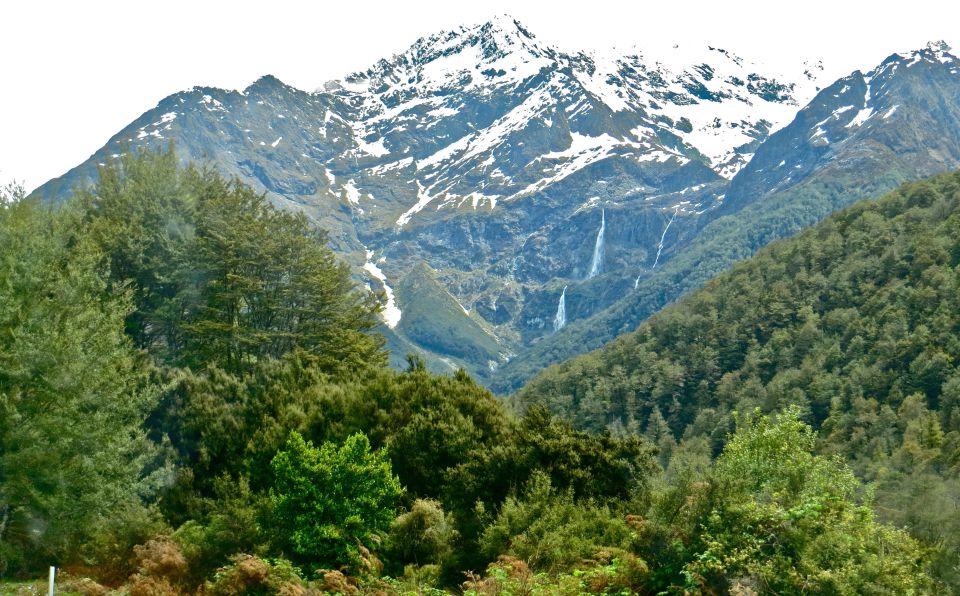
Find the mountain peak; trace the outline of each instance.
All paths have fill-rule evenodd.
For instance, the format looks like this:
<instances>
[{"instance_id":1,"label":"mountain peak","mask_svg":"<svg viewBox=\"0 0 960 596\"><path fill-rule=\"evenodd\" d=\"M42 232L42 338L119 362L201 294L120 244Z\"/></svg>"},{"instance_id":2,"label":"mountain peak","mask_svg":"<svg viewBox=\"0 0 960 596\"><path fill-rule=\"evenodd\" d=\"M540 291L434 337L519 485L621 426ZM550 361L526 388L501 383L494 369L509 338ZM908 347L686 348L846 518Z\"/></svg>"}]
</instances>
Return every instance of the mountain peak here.
<instances>
[{"instance_id":1,"label":"mountain peak","mask_svg":"<svg viewBox=\"0 0 960 596\"><path fill-rule=\"evenodd\" d=\"M538 44L534 35L516 19L506 14L500 14L485 23L443 32L419 39L404 52L379 62L366 71L349 75L345 80L328 83L324 89L333 91L344 89L351 93L376 89L378 94L398 92L403 96L414 86L417 92L429 92L442 88L464 88L484 82L496 84L513 84L535 74L556 55L555 50Z\"/></svg>"},{"instance_id":2,"label":"mountain peak","mask_svg":"<svg viewBox=\"0 0 960 596\"><path fill-rule=\"evenodd\" d=\"M482 49L484 58L501 58L518 52L535 56L543 56L550 51L539 45L534 34L516 19L507 14L499 14L483 24L470 27L463 27L457 32L452 32L445 37L445 45L450 45L451 41L456 40L461 43L452 44L470 46L479 45Z\"/></svg>"},{"instance_id":3,"label":"mountain peak","mask_svg":"<svg viewBox=\"0 0 960 596\"><path fill-rule=\"evenodd\" d=\"M922 48L911 53L914 59L927 59L946 64L954 61L958 58L950 53L953 48L943 40L936 41L930 41Z\"/></svg>"},{"instance_id":4,"label":"mountain peak","mask_svg":"<svg viewBox=\"0 0 960 596\"><path fill-rule=\"evenodd\" d=\"M949 64L957 62L958 58L951 53L952 47L943 40L929 41L924 47L910 51L896 53L889 57L881 66L881 68L891 62L906 62L908 67L916 64L922 62L945 64Z\"/></svg>"},{"instance_id":5,"label":"mountain peak","mask_svg":"<svg viewBox=\"0 0 960 596\"><path fill-rule=\"evenodd\" d=\"M518 20L507 14L498 14L489 21L477 28L482 32L488 32L495 35L498 34L506 38L515 38L526 39L531 41L535 40L535 36L521 23Z\"/></svg>"},{"instance_id":6,"label":"mountain peak","mask_svg":"<svg viewBox=\"0 0 960 596\"><path fill-rule=\"evenodd\" d=\"M286 86L284 83L272 74L264 74L248 86L247 89L254 88L262 88L271 87Z\"/></svg>"}]
</instances>

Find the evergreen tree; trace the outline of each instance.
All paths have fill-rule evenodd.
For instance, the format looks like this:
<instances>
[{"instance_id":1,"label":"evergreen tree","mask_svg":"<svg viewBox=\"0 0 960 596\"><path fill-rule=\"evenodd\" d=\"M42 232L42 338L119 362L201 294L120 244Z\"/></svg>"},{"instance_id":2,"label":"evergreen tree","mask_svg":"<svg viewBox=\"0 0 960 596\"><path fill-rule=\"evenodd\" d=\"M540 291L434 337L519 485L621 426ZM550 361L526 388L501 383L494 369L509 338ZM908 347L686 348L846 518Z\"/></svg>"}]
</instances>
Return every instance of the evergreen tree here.
<instances>
[{"instance_id":1,"label":"evergreen tree","mask_svg":"<svg viewBox=\"0 0 960 596\"><path fill-rule=\"evenodd\" d=\"M76 230L77 235L95 242L107 256L111 284L115 287L131 286L134 308L127 316L127 330L136 344L163 358L168 357L182 348L179 327L183 311L178 299L190 280L192 272L186 268L195 232L196 187L205 177L191 168L181 172L172 146L165 152L128 152L116 163L98 168L98 183L93 188L80 190L74 198L84 212L85 225Z\"/></svg>"},{"instance_id":2,"label":"evergreen tree","mask_svg":"<svg viewBox=\"0 0 960 596\"><path fill-rule=\"evenodd\" d=\"M162 363L200 370L212 364L236 374L249 369L259 361L299 350L329 371L349 371L385 362L382 337L371 333L379 306L372 294L356 291L347 266L338 262L326 244L326 234L310 225L304 215L278 210L263 197L238 181L226 181L215 172L187 167L180 170L172 147L163 152L140 152L125 155L118 163L100 168L98 184L79 195L87 226L77 234L92 238L108 256L113 286L131 285L136 308L127 318L127 329L138 345L146 348Z\"/></svg>"},{"instance_id":3,"label":"evergreen tree","mask_svg":"<svg viewBox=\"0 0 960 596\"><path fill-rule=\"evenodd\" d=\"M191 246L192 266L197 281L189 289L195 302L187 306L183 326L188 366L214 363L229 371L238 371L264 358L276 358L298 349L327 370L350 371L385 362L382 336L369 334L375 323L374 315L379 307L372 294L356 292L347 266L337 260L326 244L326 234L311 226L305 216L275 209L263 197L238 182L226 183L216 178L206 181L198 199L196 237Z\"/></svg>"},{"instance_id":4,"label":"evergreen tree","mask_svg":"<svg viewBox=\"0 0 960 596\"><path fill-rule=\"evenodd\" d=\"M141 425L158 392L147 379L144 364L124 333L124 318L132 309L127 293L108 290L100 253L87 241L73 242L70 231L78 222L69 209L56 214L31 201L12 197L0 209L0 323L0 573L77 561L81 555L93 563L105 553L92 551L96 542L123 541L108 534L125 520L149 520L142 503L151 487L143 474L155 451L145 438Z\"/></svg>"}]
</instances>

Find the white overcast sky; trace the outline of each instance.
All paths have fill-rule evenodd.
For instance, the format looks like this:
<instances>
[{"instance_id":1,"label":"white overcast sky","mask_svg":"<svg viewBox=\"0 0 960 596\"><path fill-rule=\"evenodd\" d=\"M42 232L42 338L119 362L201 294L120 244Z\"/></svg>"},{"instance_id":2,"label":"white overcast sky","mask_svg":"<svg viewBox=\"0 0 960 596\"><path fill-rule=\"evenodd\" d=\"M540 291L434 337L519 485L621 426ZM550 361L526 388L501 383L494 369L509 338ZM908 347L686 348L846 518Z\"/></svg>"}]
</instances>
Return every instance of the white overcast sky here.
<instances>
[{"instance_id":1,"label":"white overcast sky","mask_svg":"<svg viewBox=\"0 0 960 596\"><path fill-rule=\"evenodd\" d=\"M403 50L419 37L454 27L482 23L496 14L508 13L523 23L541 41L567 51L681 43L711 44L733 50L745 58L774 66L821 58L834 78L858 68L869 69L893 52L919 48L928 41L943 39L955 47L960 43L960 2L903 2L828 0L775 1L583 0L578 2L509 0L340 1L336 2L278 0L262 1L146 0L100 1L0 0L0 185L12 180L23 181L29 190L81 163L118 131L169 94L198 85L242 89L265 73L273 74L290 85L309 90Z\"/></svg>"}]
</instances>

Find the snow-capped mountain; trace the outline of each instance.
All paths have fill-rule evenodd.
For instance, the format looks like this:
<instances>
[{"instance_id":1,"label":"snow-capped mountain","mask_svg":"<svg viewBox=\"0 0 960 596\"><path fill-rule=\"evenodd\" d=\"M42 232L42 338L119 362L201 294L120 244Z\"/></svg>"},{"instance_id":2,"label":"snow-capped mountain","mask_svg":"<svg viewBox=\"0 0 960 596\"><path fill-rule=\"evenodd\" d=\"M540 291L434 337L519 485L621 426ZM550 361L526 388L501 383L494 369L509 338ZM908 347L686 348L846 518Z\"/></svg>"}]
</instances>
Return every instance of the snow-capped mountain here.
<instances>
[{"instance_id":1,"label":"snow-capped mountain","mask_svg":"<svg viewBox=\"0 0 960 596\"><path fill-rule=\"evenodd\" d=\"M88 161L37 191L44 196L64 196L72 185L94 178L96 166L133 149L174 142L182 159L208 162L268 193L280 205L301 210L329 231L333 248L354 266L358 280L384 292L387 333L395 350L423 349L436 365L466 366L475 372L492 371L539 343L551 344L559 299L565 286L565 319L575 323L624 299L678 255L720 214L734 212L822 167L829 156L806 129L818 122L829 147L839 142L838 130L881 130L907 110L880 103L882 72L864 78L831 85L852 107L845 111L816 107L823 68L819 63L798 64L794 72L773 72L722 48L636 48L612 53L565 53L542 42L513 18L502 16L482 25L440 33L417 41L406 51L309 93L290 87L268 75L241 92L199 87L169 96L114 137ZM772 173L770 160L790 162L790 169ZM940 60L949 55L945 48L921 50Z\"/></svg>"},{"instance_id":2,"label":"snow-capped mountain","mask_svg":"<svg viewBox=\"0 0 960 596\"><path fill-rule=\"evenodd\" d=\"M771 131L782 126L815 91L817 68L797 72L793 81L764 74L760 68L725 50L710 47L693 53L674 46L661 55L636 52L619 57L563 53L542 44L516 20L502 16L482 26L447 32L417 41L407 52L380 62L367 71L325 85L324 90L352 108L349 116L356 145L352 154L365 173L378 177L389 171L416 182L416 201L395 220L402 227L424 208L496 206L497 202L530 197L595 163L614 157L654 170L673 170L694 162L730 179Z\"/></svg>"},{"instance_id":3,"label":"snow-capped mountain","mask_svg":"<svg viewBox=\"0 0 960 596\"><path fill-rule=\"evenodd\" d=\"M502 368L488 381L501 392L517 388L531 375L550 364L597 347L630 329L677 297L696 288L773 240L790 235L859 199L878 196L904 182L960 167L960 60L940 41L919 50L893 54L873 69L856 71L826 87L798 112L790 124L771 135L757 150L755 155L726 188L723 206L698 218L700 227L692 239L675 238L670 227L661 267L638 280L635 289L607 307L598 309L524 351L519 357Z\"/></svg>"},{"instance_id":4,"label":"snow-capped mountain","mask_svg":"<svg viewBox=\"0 0 960 596\"><path fill-rule=\"evenodd\" d=\"M929 175L949 167L959 159L952 137L957 128L957 90L960 62L944 42L932 42L920 50L893 54L876 67L865 72L855 71L828 86L797 114L795 119L759 151L728 193L727 210L752 201L760 194L786 190L801 182L819 169L864 158L876 159L882 149L882 160L886 165L907 161L904 171L917 171L917 177ZM874 151L864 154L863 145L869 145ZM862 172L862 164L855 171Z\"/></svg>"}]
</instances>

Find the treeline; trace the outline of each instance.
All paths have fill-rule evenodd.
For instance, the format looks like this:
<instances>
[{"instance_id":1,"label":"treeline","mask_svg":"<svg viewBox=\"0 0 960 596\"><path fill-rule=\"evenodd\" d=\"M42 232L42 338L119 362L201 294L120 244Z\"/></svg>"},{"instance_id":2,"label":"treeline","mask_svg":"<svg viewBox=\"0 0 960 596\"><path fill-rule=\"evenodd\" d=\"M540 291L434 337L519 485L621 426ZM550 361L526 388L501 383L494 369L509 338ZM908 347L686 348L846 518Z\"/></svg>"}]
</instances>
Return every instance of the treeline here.
<instances>
[{"instance_id":1,"label":"treeline","mask_svg":"<svg viewBox=\"0 0 960 596\"><path fill-rule=\"evenodd\" d=\"M747 413L723 449L699 437L671 445L668 417L655 444L628 420L615 431L579 429L535 405L518 417L462 371L450 377L430 374L415 356L402 373L389 369L375 328L378 298L359 289L305 217L279 210L249 188L204 169L178 167L174 152L130 154L101 170L98 183L55 211L7 190L0 216L0 577L35 577L53 563L66 570L77 592L102 589L82 575L133 594L368 593L613 593L706 592L923 593L938 590L924 545L875 518L856 478L842 462L814 453L816 435L794 407L773 418Z\"/></svg>"},{"instance_id":2,"label":"treeline","mask_svg":"<svg viewBox=\"0 0 960 596\"><path fill-rule=\"evenodd\" d=\"M794 238L776 243L708 284L704 289L651 318L636 331L597 351L545 371L514 397L521 408L539 404L589 430L645 435L657 445L664 463L676 446L705 439L710 453L718 454L734 424L734 412L775 412L794 405L804 420L819 430L818 453L844 457L874 493L879 516L933 546L934 573L960 592L960 521L957 498L960 493L960 195L960 172L906 185L878 201L860 202Z\"/></svg>"}]
</instances>

